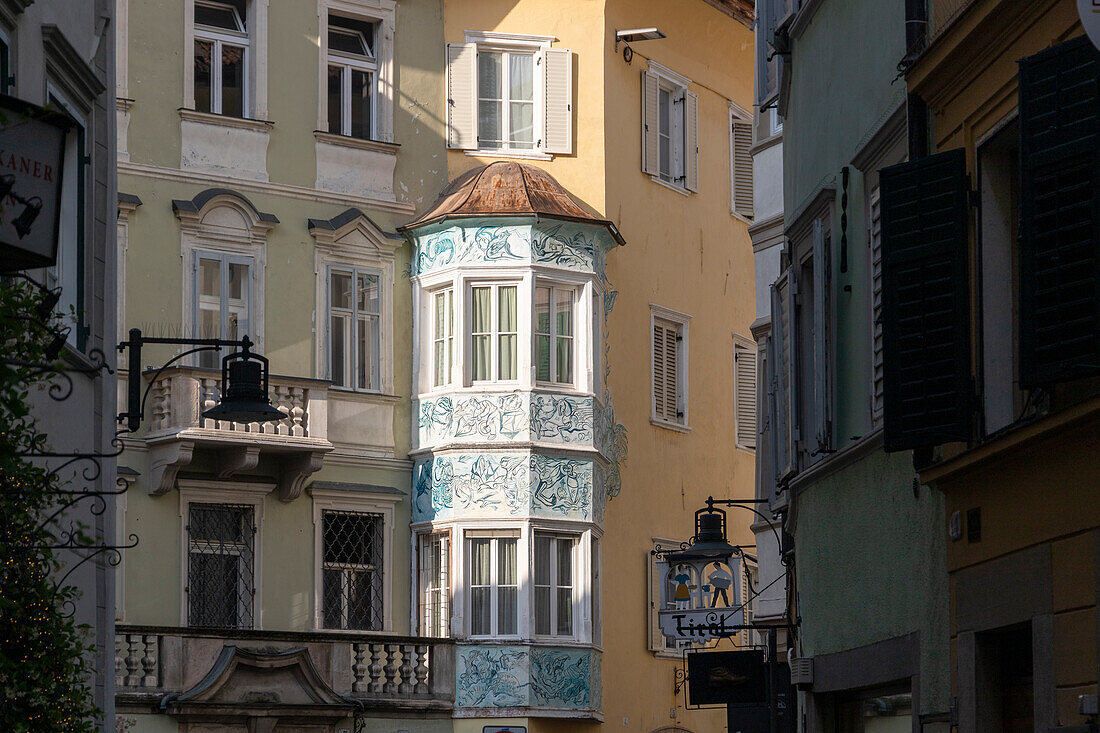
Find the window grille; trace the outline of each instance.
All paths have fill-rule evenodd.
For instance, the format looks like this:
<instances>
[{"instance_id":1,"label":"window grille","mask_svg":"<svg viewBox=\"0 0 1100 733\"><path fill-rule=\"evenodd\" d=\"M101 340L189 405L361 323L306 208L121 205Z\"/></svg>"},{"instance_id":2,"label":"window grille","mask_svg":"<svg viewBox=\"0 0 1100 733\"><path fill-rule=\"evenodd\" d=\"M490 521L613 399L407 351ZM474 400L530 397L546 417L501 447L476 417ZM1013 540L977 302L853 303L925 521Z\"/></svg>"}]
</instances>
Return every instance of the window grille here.
<instances>
[{"instance_id":1,"label":"window grille","mask_svg":"<svg viewBox=\"0 0 1100 733\"><path fill-rule=\"evenodd\" d=\"M379 630L383 628L384 605L382 564L383 558L383 514L325 511L322 518L323 546L322 551L323 601L322 606L323 626L330 629Z\"/></svg>"},{"instance_id":2,"label":"window grille","mask_svg":"<svg viewBox=\"0 0 1100 733\"><path fill-rule=\"evenodd\" d=\"M193 627L248 628L253 627L255 538L254 507L245 505L193 503L189 507L188 527L188 584L186 589L188 604L188 625Z\"/></svg>"}]
</instances>

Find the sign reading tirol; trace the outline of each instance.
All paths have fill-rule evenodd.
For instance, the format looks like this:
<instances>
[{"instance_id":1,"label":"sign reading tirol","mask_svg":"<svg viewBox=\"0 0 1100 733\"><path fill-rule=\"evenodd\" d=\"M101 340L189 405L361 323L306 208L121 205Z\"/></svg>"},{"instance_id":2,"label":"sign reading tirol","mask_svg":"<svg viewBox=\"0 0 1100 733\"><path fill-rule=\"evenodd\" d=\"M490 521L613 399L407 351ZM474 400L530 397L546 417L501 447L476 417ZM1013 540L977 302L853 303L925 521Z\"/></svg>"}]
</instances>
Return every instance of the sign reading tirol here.
<instances>
[{"instance_id":1,"label":"sign reading tirol","mask_svg":"<svg viewBox=\"0 0 1100 733\"><path fill-rule=\"evenodd\" d=\"M740 562L732 557L728 561L702 560L695 562L672 563L665 561L656 563L662 580L658 618L660 628L664 636L679 640L703 642L732 635L744 624L744 611L741 603L739 578Z\"/></svg>"},{"instance_id":2,"label":"sign reading tirol","mask_svg":"<svg viewBox=\"0 0 1100 733\"><path fill-rule=\"evenodd\" d=\"M53 265L56 259L61 208L62 184L66 135L72 124L68 117L6 95L0 95L0 273Z\"/></svg>"}]
</instances>

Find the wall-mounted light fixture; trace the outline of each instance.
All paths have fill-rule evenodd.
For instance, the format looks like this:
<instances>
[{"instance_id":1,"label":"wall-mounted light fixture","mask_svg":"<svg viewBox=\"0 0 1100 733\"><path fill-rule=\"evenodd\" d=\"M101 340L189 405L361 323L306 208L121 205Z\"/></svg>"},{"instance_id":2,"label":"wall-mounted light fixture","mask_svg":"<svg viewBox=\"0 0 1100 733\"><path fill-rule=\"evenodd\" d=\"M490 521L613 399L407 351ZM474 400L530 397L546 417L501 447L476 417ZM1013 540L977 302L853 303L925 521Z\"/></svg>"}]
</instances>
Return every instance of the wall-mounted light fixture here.
<instances>
[{"instance_id":1,"label":"wall-mounted light fixture","mask_svg":"<svg viewBox=\"0 0 1100 733\"><path fill-rule=\"evenodd\" d=\"M614 51L618 54L620 42L626 44L634 42L648 40L654 40L666 38L666 35L656 27L651 27L647 28L641 28L615 31L615 42ZM633 52L629 45L626 45L623 50L624 58L629 64L633 56Z\"/></svg>"}]
</instances>

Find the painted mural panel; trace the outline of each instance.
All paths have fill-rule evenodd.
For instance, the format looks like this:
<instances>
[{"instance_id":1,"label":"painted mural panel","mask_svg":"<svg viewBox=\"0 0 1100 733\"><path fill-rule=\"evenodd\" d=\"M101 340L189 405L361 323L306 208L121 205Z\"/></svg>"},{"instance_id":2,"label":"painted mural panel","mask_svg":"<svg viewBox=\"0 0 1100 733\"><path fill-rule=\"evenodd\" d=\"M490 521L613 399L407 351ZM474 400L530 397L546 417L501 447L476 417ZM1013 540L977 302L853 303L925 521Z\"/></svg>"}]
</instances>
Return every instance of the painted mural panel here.
<instances>
[{"instance_id":1,"label":"painted mural panel","mask_svg":"<svg viewBox=\"0 0 1100 733\"><path fill-rule=\"evenodd\" d=\"M529 702L530 657L526 646L460 646L456 668L456 707L514 707L527 706Z\"/></svg>"},{"instance_id":2,"label":"painted mural panel","mask_svg":"<svg viewBox=\"0 0 1100 733\"><path fill-rule=\"evenodd\" d=\"M594 446L594 407L592 398L557 394L517 393L444 396L422 401L418 408L418 435L420 447L434 447L450 442L468 443L473 442L499 443L536 441L569 445Z\"/></svg>"},{"instance_id":3,"label":"painted mural panel","mask_svg":"<svg viewBox=\"0 0 1100 733\"><path fill-rule=\"evenodd\" d=\"M593 464L591 460L579 460L538 455L534 455L531 460L532 480L532 515L587 520L591 519L591 496L593 484Z\"/></svg>"},{"instance_id":4,"label":"painted mural panel","mask_svg":"<svg viewBox=\"0 0 1100 733\"><path fill-rule=\"evenodd\" d=\"M579 649L558 649L532 646L530 656L530 705L537 707L575 709L589 709L591 696L591 651Z\"/></svg>"}]
</instances>

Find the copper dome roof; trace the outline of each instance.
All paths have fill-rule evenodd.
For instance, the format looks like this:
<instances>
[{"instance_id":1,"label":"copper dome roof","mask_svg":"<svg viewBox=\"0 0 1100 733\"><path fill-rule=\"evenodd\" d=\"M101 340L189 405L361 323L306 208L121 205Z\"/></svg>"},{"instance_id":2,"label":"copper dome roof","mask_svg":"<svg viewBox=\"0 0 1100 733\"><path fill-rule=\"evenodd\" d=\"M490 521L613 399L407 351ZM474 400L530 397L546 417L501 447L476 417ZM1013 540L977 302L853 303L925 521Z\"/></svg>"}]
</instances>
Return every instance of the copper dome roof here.
<instances>
[{"instance_id":1,"label":"copper dome roof","mask_svg":"<svg viewBox=\"0 0 1100 733\"><path fill-rule=\"evenodd\" d=\"M508 216L540 216L605 226L618 244L626 244L615 226L610 220L601 219L586 212L570 194L548 173L537 167L510 161L498 161L466 171L445 187L429 210L411 222L397 229L403 231L450 218Z\"/></svg>"}]
</instances>

